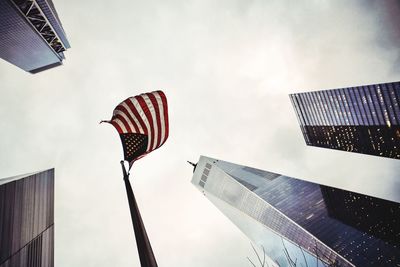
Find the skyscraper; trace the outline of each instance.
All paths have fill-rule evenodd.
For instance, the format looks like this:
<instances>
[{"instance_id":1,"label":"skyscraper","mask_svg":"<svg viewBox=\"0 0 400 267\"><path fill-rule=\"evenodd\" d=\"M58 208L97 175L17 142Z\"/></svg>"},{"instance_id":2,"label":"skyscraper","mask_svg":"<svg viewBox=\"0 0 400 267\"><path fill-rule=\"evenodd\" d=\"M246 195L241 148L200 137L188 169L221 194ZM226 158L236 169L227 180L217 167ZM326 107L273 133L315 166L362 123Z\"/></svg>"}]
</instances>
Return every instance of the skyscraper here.
<instances>
[{"instance_id":1,"label":"skyscraper","mask_svg":"<svg viewBox=\"0 0 400 267\"><path fill-rule=\"evenodd\" d=\"M297 266L336 266L345 267L352 266L369 267L400 266L400 204L393 202L361 194L297 179L278 174L231 163L202 156L196 166L193 176L192 183L239 228L257 245L264 248L267 254L279 267L296 266L290 263L296 262Z\"/></svg>"},{"instance_id":2,"label":"skyscraper","mask_svg":"<svg viewBox=\"0 0 400 267\"><path fill-rule=\"evenodd\" d=\"M0 180L0 267L54 267L54 168L50 170L3 179Z\"/></svg>"},{"instance_id":3,"label":"skyscraper","mask_svg":"<svg viewBox=\"0 0 400 267\"><path fill-rule=\"evenodd\" d=\"M0 57L26 71L31 73L35 73L61 65L64 58L64 51L70 47L57 13L51 0L2 0L0 3Z\"/></svg>"},{"instance_id":4,"label":"skyscraper","mask_svg":"<svg viewBox=\"0 0 400 267\"><path fill-rule=\"evenodd\" d=\"M292 94L290 96L293 105L306 143L308 145L379 156L397 159L400 159L400 82L378 84L303 93Z\"/></svg>"}]
</instances>

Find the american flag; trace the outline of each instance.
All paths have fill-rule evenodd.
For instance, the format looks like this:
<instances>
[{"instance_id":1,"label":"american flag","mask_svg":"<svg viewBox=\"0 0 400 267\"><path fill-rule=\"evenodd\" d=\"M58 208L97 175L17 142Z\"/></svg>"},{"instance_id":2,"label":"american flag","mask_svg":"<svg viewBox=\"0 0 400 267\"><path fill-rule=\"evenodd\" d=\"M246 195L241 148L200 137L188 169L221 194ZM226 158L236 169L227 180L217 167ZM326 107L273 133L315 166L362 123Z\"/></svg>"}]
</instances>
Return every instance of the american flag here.
<instances>
[{"instance_id":1,"label":"american flag","mask_svg":"<svg viewBox=\"0 0 400 267\"><path fill-rule=\"evenodd\" d=\"M125 160L129 161L131 165L138 159L143 157L152 151L158 148L165 143L169 135L168 114L167 100L165 94L161 91L155 91L128 98L120 103L114 110L111 120L107 121L101 121L112 124L117 130L121 139L123 147Z\"/></svg>"}]
</instances>

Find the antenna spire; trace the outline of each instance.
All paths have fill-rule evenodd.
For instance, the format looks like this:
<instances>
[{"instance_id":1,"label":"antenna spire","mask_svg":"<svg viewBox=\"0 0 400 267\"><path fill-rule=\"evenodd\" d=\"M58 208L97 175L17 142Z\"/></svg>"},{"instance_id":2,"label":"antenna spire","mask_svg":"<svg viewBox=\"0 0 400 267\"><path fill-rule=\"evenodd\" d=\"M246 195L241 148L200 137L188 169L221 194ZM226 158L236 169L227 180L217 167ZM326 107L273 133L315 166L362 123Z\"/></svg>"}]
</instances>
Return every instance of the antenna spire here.
<instances>
[{"instance_id":1,"label":"antenna spire","mask_svg":"<svg viewBox=\"0 0 400 267\"><path fill-rule=\"evenodd\" d=\"M197 166L198 165L192 162L188 161L187 162L195 168L193 168L193 172L194 172Z\"/></svg>"}]
</instances>

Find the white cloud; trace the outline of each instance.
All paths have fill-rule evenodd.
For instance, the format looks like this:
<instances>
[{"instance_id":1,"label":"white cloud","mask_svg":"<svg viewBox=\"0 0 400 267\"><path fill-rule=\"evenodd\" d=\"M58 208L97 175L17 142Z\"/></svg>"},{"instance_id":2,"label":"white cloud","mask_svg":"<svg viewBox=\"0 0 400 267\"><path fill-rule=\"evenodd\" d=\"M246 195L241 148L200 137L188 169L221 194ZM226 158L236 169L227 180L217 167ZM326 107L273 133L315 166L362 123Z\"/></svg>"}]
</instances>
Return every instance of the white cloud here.
<instances>
[{"instance_id":1,"label":"white cloud","mask_svg":"<svg viewBox=\"0 0 400 267\"><path fill-rule=\"evenodd\" d=\"M393 32L382 27L384 13L347 1L315 1L308 4L291 1L156 1L145 2L122 0L117 2L81 1L59 1L55 4L72 46L67 52L64 66L35 75L30 75L4 62L0 62L1 91L0 106L2 137L0 141L0 176L4 177L51 167L56 167L56 266L139 266L119 163L122 150L116 132L109 125L98 125L99 120L109 118L115 105L127 97L156 89L163 89L169 99L171 134L165 146L135 164L133 171L133 182L139 205L160 266L247 266L246 256L253 255L246 237L190 184L191 169L184 161L195 160L201 154L303 178L399 200L394 190L400 186L396 176L400 168L398 161L342 152L306 147L288 97L288 93L396 80L400 78L394 67L399 57L398 43L394 43Z\"/></svg>"}]
</instances>

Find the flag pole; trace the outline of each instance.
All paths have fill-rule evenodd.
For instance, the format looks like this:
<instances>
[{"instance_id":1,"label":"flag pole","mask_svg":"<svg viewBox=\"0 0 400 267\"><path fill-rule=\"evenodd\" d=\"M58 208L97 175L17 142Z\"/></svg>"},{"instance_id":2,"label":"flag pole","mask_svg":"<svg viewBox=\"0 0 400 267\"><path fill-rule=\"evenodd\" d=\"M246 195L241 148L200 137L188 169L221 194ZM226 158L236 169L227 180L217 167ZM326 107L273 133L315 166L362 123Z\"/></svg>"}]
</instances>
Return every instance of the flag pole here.
<instances>
[{"instance_id":1,"label":"flag pole","mask_svg":"<svg viewBox=\"0 0 400 267\"><path fill-rule=\"evenodd\" d=\"M123 160L119 163L121 163L124 179L130 210L135 236L136 242L141 264L142 267L157 267L157 263L153 253L152 248L145 229L136 201L129 179L129 174L126 170Z\"/></svg>"}]
</instances>

